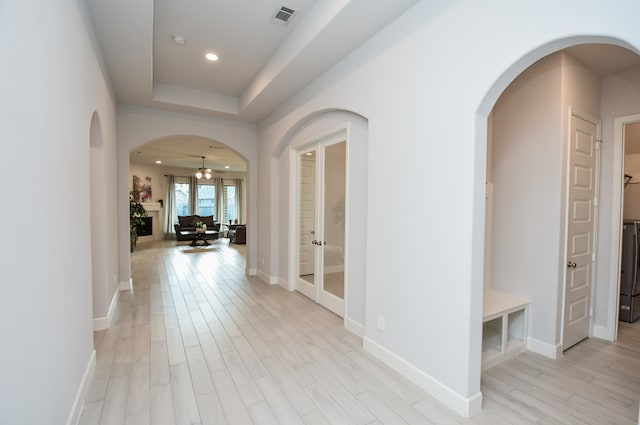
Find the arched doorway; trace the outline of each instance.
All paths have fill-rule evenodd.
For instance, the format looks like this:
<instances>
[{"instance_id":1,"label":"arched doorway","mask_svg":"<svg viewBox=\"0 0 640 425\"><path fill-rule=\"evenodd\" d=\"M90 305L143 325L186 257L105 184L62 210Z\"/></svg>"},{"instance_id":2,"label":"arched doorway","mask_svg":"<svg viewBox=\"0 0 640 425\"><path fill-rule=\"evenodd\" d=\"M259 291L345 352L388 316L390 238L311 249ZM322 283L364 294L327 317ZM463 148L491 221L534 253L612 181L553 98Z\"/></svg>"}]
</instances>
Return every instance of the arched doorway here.
<instances>
[{"instance_id":1,"label":"arched doorway","mask_svg":"<svg viewBox=\"0 0 640 425\"><path fill-rule=\"evenodd\" d=\"M516 64L505 74L511 74L516 66L522 71L510 81L501 80L500 85L508 83L501 92L488 94L481 108L483 117L478 126L477 140L482 143L487 140L487 170L484 280L485 286L529 299L531 303L526 348L553 358L560 356L565 346L563 313L567 310L565 288L569 192L566 187L573 176L568 165L570 157L568 146L571 108L603 120L602 165L599 176L594 175L594 182L599 181L603 190L594 201L600 203L600 208L592 211L598 221L597 228L598 238L589 241L593 250L594 270L587 278L593 283L590 300L584 311L590 319L588 336L604 337L607 325L607 314L611 312L608 300L601 295L611 291L608 278L609 268L618 261L610 248L618 236L609 231L613 218L608 211L611 201L610 185L615 178L613 171L613 143L605 144L612 139L612 119L617 109L611 105L612 97L605 82L609 75L619 71L596 69L597 55L590 55L594 62L589 61L589 48L602 54L602 49L635 57L637 67L637 54L614 45L624 44L616 40L598 40L609 45L578 45L580 40L558 40L556 53L546 55L539 50L540 57L524 71Z\"/></svg>"},{"instance_id":2,"label":"arched doorway","mask_svg":"<svg viewBox=\"0 0 640 425\"><path fill-rule=\"evenodd\" d=\"M343 273L344 283L344 324L346 328L359 335L364 335L366 284L366 268L367 198L368 184L367 180L368 122L364 117L349 111L337 110L325 110L308 116L292 127L282 140L274 154L279 170L288 170L286 175L288 190L281 194L280 205L288 205L287 211L281 211L273 216L278 220L273 225L287 231L288 236L286 242L280 246L279 255L283 261L282 273L287 275L287 290L296 290L296 281L299 275L299 221L297 220L299 209L297 170L299 154L303 154L323 140L346 141L345 145L331 143L327 146L344 146L345 189L343 198L335 196L334 214L330 219L333 223L330 228L344 228L343 243L334 243L328 238L331 258L340 259L337 263L330 265L326 271ZM281 176L274 176L276 186ZM313 245L314 250L319 250L321 246ZM344 211L342 217L338 211Z\"/></svg>"},{"instance_id":3,"label":"arched doorway","mask_svg":"<svg viewBox=\"0 0 640 425\"><path fill-rule=\"evenodd\" d=\"M246 224L249 213L247 198L248 168L247 160L231 148L222 143L210 138L191 135L173 135L151 140L133 149L129 156L129 188L141 195L139 200L147 211L149 225L147 231L137 239L143 243L155 240L175 239L174 224L179 216L197 215L213 217L216 222L222 223L222 231L226 234L228 224L232 222ZM196 173L203 167L209 170L209 174L196 177Z\"/></svg>"}]
</instances>

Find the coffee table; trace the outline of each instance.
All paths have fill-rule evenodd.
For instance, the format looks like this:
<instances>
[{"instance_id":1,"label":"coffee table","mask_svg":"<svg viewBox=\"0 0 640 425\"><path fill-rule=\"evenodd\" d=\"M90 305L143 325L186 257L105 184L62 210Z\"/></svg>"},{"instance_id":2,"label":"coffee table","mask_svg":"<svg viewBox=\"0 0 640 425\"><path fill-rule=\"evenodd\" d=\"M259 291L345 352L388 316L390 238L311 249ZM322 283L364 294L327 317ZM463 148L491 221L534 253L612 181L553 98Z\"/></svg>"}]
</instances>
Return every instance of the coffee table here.
<instances>
[{"instance_id":1,"label":"coffee table","mask_svg":"<svg viewBox=\"0 0 640 425\"><path fill-rule=\"evenodd\" d=\"M214 230L208 230L204 232L187 231L183 231L182 234L184 236L194 236L189 246L209 246L210 244L207 239L218 239L219 232Z\"/></svg>"}]
</instances>

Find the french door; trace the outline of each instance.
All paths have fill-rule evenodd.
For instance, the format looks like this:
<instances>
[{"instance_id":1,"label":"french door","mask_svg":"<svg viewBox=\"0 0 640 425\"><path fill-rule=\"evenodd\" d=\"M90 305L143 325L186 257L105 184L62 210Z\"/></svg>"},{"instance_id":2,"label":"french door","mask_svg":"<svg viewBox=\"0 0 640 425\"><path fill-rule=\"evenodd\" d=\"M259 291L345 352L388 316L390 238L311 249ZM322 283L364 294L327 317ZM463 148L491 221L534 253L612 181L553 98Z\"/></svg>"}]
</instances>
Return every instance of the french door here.
<instances>
[{"instance_id":1,"label":"french door","mask_svg":"<svg viewBox=\"0 0 640 425\"><path fill-rule=\"evenodd\" d=\"M297 151L297 227L295 289L344 318L345 268L345 209L346 165L346 143L343 137L314 144Z\"/></svg>"}]
</instances>

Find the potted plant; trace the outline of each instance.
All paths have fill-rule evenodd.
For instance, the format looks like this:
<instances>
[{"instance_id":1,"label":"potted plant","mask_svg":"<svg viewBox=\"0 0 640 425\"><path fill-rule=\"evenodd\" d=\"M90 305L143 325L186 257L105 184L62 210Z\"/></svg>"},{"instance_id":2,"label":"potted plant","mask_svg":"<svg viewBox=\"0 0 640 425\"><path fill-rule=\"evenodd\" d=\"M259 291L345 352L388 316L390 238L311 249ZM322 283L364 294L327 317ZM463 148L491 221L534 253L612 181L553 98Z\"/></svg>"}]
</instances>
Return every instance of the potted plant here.
<instances>
[{"instance_id":1,"label":"potted plant","mask_svg":"<svg viewBox=\"0 0 640 425\"><path fill-rule=\"evenodd\" d=\"M201 221L197 221L196 224L196 233L205 233L207 229L207 226Z\"/></svg>"},{"instance_id":2,"label":"potted plant","mask_svg":"<svg viewBox=\"0 0 640 425\"><path fill-rule=\"evenodd\" d=\"M139 199L139 192L135 189L130 192L130 251L134 252L136 245L138 237L137 232L137 227L145 224L144 218L149 215L140 202L136 201L136 199Z\"/></svg>"}]
</instances>

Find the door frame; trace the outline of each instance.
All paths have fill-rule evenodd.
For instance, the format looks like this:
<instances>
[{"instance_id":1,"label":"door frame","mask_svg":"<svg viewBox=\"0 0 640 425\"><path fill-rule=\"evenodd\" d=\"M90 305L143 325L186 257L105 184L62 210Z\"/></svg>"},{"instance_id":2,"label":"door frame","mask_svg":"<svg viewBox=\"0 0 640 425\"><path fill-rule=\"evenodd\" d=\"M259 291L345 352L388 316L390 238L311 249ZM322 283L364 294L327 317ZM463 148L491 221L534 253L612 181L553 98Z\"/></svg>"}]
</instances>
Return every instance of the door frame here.
<instances>
[{"instance_id":1,"label":"door frame","mask_svg":"<svg viewBox=\"0 0 640 425\"><path fill-rule=\"evenodd\" d=\"M634 114L625 116L614 118L613 157L611 219L611 237L609 279L608 304L606 329L597 335L610 341L616 341L618 336L619 302L621 254L623 210L624 170L624 125L640 122L640 114Z\"/></svg>"},{"instance_id":2,"label":"door frame","mask_svg":"<svg viewBox=\"0 0 640 425\"><path fill-rule=\"evenodd\" d=\"M574 116L590 123L596 126L596 172L594 178L594 196L597 200L597 204L594 204L592 252L592 256L595 256L595 261L592 261L591 276L589 277L591 286L590 291L588 337L594 337L594 326L595 292L597 268L597 247L599 222L600 176L601 149L599 145L601 138L601 119L580 111L569 106L567 126L567 140L565 144L567 156L566 161L565 193L564 254L563 260L561 265L563 272L563 285L560 338L560 352L564 351L565 317L567 302L566 296L568 281L568 274L566 271L566 264L568 260L570 199L572 162L571 164L572 155L571 140L572 119Z\"/></svg>"},{"instance_id":3,"label":"door frame","mask_svg":"<svg viewBox=\"0 0 640 425\"><path fill-rule=\"evenodd\" d=\"M345 239L344 278L344 296L343 300L344 306L343 315L343 319L347 317L348 305L348 290L349 242L347 237L349 225L349 165L350 161L349 154L349 126L346 125L303 143L297 144L289 147L289 201L288 256L288 281L287 290L292 291L296 291L298 252L297 246L298 242L298 205L299 199L298 195L299 171L297 162L298 158L298 152L317 144L318 145L332 140L342 139L345 143L346 152L345 165Z\"/></svg>"}]
</instances>

